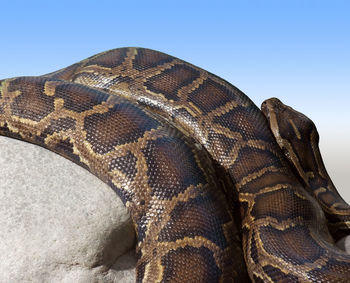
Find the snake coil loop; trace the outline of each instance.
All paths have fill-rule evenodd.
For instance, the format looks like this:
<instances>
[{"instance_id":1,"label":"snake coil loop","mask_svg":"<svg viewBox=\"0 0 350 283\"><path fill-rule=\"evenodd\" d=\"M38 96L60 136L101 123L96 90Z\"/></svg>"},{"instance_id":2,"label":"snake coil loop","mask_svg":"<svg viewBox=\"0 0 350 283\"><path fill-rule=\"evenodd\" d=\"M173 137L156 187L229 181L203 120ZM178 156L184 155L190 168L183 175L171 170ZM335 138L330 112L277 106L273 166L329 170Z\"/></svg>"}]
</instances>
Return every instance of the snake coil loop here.
<instances>
[{"instance_id":1,"label":"snake coil loop","mask_svg":"<svg viewBox=\"0 0 350 283\"><path fill-rule=\"evenodd\" d=\"M245 94L221 78L181 60L157 51L140 48L120 48L98 54L61 70L39 77L20 77L1 81L0 96L0 134L17 138L41 145L66 157L89 170L112 187L130 211L137 233L137 282L300 282L350 282L350 255L336 248L327 227L327 221L320 205L305 189L305 185L293 172L275 139L263 114ZM230 179L220 186L218 179L222 180L228 175ZM223 172L220 178L216 177L219 169ZM233 221L239 210L239 221Z\"/></svg>"}]
</instances>

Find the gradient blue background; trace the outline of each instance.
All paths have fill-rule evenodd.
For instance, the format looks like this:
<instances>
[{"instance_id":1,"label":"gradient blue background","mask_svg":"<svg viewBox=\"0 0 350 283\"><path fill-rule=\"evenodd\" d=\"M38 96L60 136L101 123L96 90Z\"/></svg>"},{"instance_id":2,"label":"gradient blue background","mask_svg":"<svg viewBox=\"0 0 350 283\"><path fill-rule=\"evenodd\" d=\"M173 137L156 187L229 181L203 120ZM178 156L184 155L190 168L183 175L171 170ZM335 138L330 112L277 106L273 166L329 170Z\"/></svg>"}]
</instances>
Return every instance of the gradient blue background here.
<instances>
[{"instance_id":1,"label":"gradient blue background","mask_svg":"<svg viewBox=\"0 0 350 283\"><path fill-rule=\"evenodd\" d=\"M38 75L59 69L93 54L113 48L125 46L140 46L156 49L179 57L206 69L228 80L245 92L259 105L266 98L274 96L311 117L317 125L321 136L321 147L327 167L335 183L346 199L350 202L350 190L347 179L350 174L349 164L350 156L350 95L350 2L337 0L328 1L314 0L217 1L77 1L24 1L12 0L1 2L0 25L1 29L0 52L0 78L24 75Z\"/></svg>"}]
</instances>

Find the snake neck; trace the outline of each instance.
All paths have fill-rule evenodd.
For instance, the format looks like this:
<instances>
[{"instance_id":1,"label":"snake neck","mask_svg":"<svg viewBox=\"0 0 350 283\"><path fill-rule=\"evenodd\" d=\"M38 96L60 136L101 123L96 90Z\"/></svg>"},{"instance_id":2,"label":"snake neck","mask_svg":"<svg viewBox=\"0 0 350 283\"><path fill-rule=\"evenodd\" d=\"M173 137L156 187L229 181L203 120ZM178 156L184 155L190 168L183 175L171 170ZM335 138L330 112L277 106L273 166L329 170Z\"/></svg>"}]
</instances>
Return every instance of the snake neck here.
<instances>
[{"instance_id":1,"label":"snake neck","mask_svg":"<svg viewBox=\"0 0 350 283\"><path fill-rule=\"evenodd\" d=\"M326 170L319 148L319 135L316 126L308 117L303 114L284 104L279 99L272 98L265 101L262 105L262 110L269 122L270 126L278 144L283 151L296 175L300 177L300 180L306 190L318 201L324 212L328 221L328 225L335 240L337 240L349 233L350 221L350 207L340 196L331 179Z\"/></svg>"}]
</instances>

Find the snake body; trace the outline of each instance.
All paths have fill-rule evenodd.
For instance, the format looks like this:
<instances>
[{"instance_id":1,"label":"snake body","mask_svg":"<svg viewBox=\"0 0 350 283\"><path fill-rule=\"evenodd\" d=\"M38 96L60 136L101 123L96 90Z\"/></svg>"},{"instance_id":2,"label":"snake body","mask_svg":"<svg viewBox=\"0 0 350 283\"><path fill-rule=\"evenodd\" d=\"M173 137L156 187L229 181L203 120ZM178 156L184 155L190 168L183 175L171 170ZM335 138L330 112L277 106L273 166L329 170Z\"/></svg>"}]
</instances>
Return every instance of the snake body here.
<instances>
[{"instance_id":1,"label":"snake body","mask_svg":"<svg viewBox=\"0 0 350 283\"><path fill-rule=\"evenodd\" d=\"M18 78L2 81L0 97L0 133L36 143L65 156L88 169L115 189L131 212L138 236L137 281L142 282L247 282L242 261L239 239L229 212L232 204L226 205L223 193L211 176L216 176L213 166L224 171L234 184L225 194L235 194L239 202L242 248L250 280L254 282L348 282L350 277L350 256L335 247L323 212L317 201L307 193L300 181L294 174L277 143L263 114L245 94L221 78L181 60L157 51L139 48L121 48L102 53L40 78ZM196 145L201 144L206 150L199 149ZM206 151L214 161L212 166ZM125 101L122 96L134 103Z\"/></svg>"},{"instance_id":2,"label":"snake body","mask_svg":"<svg viewBox=\"0 0 350 283\"><path fill-rule=\"evenodd\" d=\"M215 173L207 154L180 132L164 123L160 118L125 100L84 86L54 79L38 77L24 77L3 81L0 99L0 134L21 139L37 144L52 150L86 168L113 188L121 198L131 214L137 233L137 281L141 282L224 282L246 280L246 275L238 232L232 220L222 191L216 186ZM232 269L237 264L240 268Z\"/></svg>"},{"instance_id":3,"label":"snake body","mask_svg":"<svg viewBox=\"0 0 350 283\"><path fill-rule=\"evenodd\" d=\"M276 98L272 98L265 101L262 105L262 110L268 120L273 133L277 142L282 149L304 185L320 204L328 221L328 225L333 237L337 240L345 236L350 234L350 206L342 199L328 174L323 162L319 147L319 135L316 127L313 121L303 114L284 104Z\"/></svg>"}]
</instances>

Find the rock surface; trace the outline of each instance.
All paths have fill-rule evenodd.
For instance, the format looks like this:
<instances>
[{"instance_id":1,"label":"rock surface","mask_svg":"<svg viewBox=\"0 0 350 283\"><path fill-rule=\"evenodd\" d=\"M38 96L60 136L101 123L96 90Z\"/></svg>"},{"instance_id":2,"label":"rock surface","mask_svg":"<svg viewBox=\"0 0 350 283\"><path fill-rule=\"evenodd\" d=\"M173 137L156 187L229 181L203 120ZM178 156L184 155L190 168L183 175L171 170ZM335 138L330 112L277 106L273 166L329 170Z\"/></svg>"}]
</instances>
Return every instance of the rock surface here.
<instances>
[{"instance_id":1,"label":"rock surface","mask_svg":"<svg viewBox=\"0 0 350 283\"><path fill-rule=\"evenodd\" d=\"M55 283L63 282L90 283L135 282L135 233L129 216L126 209L118 197L110 188L84 169L55 154L37 146L0 136L0 282L42 282ZM338 242L338 246L350 253L350 235Z\"/></svg>"},{"instance_id":2,"label":"rock surface","mask_svg":"<svg viewBox=\"0 0 350 283\"><path fill-rule=\"evenodd\" d=\"M51 282L79 282L83 283L101 282L105 283L114 282L135 282L135 233L129 216L126 209L118 197L110 188L84 169L55 154L37 146L0 136L0 282Z\"/></svg>"},{"instance_id":3,"label":"rock surface","mask_svg":"<svg viewBox=\"0 0 350 283\"><path fill-rule=\"evenodd\" d=\"M339 240L336 244L339 248L343 250L348 254L350 254L350 235L348 236L347 236Z\"/></svg>"}]
</instances>

